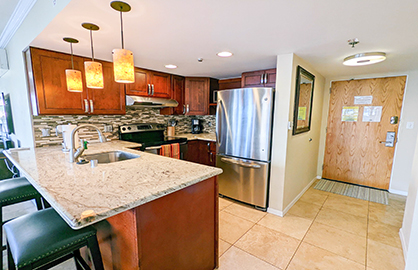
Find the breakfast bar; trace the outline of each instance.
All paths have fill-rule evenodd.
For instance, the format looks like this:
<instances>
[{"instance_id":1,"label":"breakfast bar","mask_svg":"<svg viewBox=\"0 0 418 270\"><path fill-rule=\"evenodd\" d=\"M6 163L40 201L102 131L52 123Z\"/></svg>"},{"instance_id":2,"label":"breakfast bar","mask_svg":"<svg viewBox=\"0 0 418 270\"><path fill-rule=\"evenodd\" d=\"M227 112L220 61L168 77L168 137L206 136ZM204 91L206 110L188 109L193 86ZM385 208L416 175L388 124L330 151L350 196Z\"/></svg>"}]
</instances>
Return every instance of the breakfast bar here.
<instances>
[{"instance_id":1,"label":"breakfast bar","mask_svg":"<svg viewBox=\"0 0 418 270\"><path fill-rule=\"evenodd\" d=\"M95 167L85 164L69 163L69 154L61 151L60 147L14 149L3 152L10 160L68 224L72 228L76 230L91 225L96 228L105 269L215 269L218 265L218 204L217 175L223 173L221 169L188 162L133 150L139 144L120 141L92 144L84 154L88 155L116 151L121 151L137 158L107 163L100 163Z\"/></svg>"}]
</instances>

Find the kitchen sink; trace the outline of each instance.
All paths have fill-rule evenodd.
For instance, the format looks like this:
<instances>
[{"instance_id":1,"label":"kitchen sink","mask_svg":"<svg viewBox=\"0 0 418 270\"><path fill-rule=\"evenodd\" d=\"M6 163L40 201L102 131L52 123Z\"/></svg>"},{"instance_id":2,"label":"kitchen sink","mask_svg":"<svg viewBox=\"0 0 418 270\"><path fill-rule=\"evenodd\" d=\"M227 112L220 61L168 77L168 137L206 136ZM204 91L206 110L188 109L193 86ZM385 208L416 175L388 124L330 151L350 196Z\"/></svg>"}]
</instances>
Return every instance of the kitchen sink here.
<instances>
[{"instance_id":1,"label":"kitchen sink","mask_svg":"<svg viewBox=\"0 0 418 270\"><path fill-rule=\"evenodd\" d=\"M98 163L111 163L126 160L138 158L141 156L139 155L134 154L130 153L121 151L112 151L110 152L106 152L94 154L86 155L81 156L80 158L87 160L98 160Z\"/></svg>"}]
</instances>

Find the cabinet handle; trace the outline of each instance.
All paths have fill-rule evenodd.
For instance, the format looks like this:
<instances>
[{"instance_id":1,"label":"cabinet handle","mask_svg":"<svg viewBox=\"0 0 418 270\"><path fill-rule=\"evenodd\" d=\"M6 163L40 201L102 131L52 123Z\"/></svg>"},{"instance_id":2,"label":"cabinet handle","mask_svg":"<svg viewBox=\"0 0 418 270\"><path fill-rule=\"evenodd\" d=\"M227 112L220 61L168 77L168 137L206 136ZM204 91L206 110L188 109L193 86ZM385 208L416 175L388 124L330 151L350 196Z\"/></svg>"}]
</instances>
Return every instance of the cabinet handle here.
<instances>
[{"instance_id":1,"label":"cabinet handle","mask_svg":"<svg viewBox=\"0 0 418 270\"><path fill-rule=\"evenodd\" d=\"M183 116L186 112L186 105L183 104Z\"/></svg>"},{"instance_id":2,"label":"cabinet handle","mask_svg":"<svg viewBox=\"0 0 418 270\"><path fill-rule=\"evenodd\" d=\"M187 104L186 109L186 113L189 113L189 104Z\"/></svg>"},{"instance_id":3,"label":"cabinet handle","mask_svg":"<svg viewBox=\"0 0 418 270\"><path fill-rule=\"evenodd\" d=\"M208 151L209 153L210 151L210 143L211 142L207 143Z\"/></svg>"},{"instance_id":4,"label":"cabinet handle","mask_svg":"<svg viewBox=\"0 0 418 270\"><path fill-rule=\"evenodd\" d=\"M84 99L85 113L88 113L89 111L89 104L87 99Z\"/></svg>"},{"instance_id":5,"label":"cabinet handle","mask_svg":"<svg viewBox=\"0 0 418 270\"><path fill-rule=\"evenodd\" d=\"M263 84L264 80L264 73L263 75L262 73L261 78L260 84Z\"/></svg>"},{"instance_id":6,"label":"cabinet handle","mask_svg":"<svg viewBox=\"0 0 418 270\"><path fill-rule=\"evenodd\" d=\"M212 164L213 160L213 154L214 153L210 152L210 161Z\"/></svg>"},{"instance_id":7,"label":"cabinet handle","mask_svg":"<svg viewBox=\"0 0 418 270\"><path fill-rule=\"evenodd\" d=\"M148 86L148 95L151 95L151 88L149 83Z\"/></svg>"},{"instance_id":8,"label":"cabinet handle","mask_svg":"<svg viewBox=\"0 0 418 270\"><path fill-rule=\"evenodd\" d=\"M265 84L268 83L268 75L266 72L264 82Z\"/></svg>"},{"instance_id":9,"label":"cabinet handle","mask_svg":"<svg viewBox=\"0 0 418 270\"><path fill-rule=\"evenodd\" d=\"M94 109L93 104L93 100L90 100L90 112L93 113Z\"/></svg>"},{"instance_id":10,"label":"cabinet handle","mask_svg":"<svg viewBox=\"0 0 418 270\"><path fill-rule=\"evenodd\" d=\"M151 95L153 96L154 94L154 85L153 84L151 85L152 93Z\"/></svg>"}]
</instances>

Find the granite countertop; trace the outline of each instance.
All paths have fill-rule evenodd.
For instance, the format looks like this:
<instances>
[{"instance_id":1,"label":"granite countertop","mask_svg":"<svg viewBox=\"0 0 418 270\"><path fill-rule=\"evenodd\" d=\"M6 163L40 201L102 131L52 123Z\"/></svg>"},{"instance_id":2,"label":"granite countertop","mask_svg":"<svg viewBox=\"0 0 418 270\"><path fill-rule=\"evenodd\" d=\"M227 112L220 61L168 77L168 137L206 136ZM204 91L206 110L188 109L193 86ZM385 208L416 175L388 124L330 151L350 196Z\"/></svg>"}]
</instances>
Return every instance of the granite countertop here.
<instances>
[{"instance_id":1,"label":"granite countertop","mask_svg":"<svg viewBox=\"0 0 418 270\"><path fill-rule=\"evenodd\" d=\"M182 137L180 138L186 138L189 140L202 140L216 142L216 133L204 133L196 134L188 133L185 133L181 134L177 134L174 136L171 137L176 138Z\"/></svg>"},{"instance_id":2,"label":"granite countertop","mask_svg":"<svg viewBox=\"0 0 418 270\"><path fill-rule=\"evenodd\" d=\"M5 155L12 161L21 172L71 227L75 229L81 228L151 201L163 196L222 173L221 169L129 149L137 146L139 144L121 141L112 141L104 143L91 144L84 154L92 154L119 150L140 155L139 158L104 164L99 164L94 169L88 164L80 165L69 162L69 154L61 151L62 146L37 148L15 149L4 151Z\"/></svg>"}]
</instances>

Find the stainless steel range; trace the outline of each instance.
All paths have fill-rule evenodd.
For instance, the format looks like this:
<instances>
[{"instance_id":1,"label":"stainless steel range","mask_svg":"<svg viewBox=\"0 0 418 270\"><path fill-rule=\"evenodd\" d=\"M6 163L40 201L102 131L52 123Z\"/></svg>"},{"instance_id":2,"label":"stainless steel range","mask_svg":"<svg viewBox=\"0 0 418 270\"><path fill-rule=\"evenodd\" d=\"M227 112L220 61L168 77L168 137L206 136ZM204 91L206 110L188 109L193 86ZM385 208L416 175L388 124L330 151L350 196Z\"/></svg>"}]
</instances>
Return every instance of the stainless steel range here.
<instances>
[{"instance_id":1,"label":"stainless steel range","mask_svg":"<svg viewBox=\"0 0 418 270\"><path fill-rule=\"evenodd\" d=\"M185 152L187 151L187 139L185 138L168 139L164 134L165 128L166 130L166 125L157 123L134 123L136 124L123 125L119 127L120 136L120 140L134 142L142 144L139 150L151 153L158 154L160 149L161 149L161 145L176 143L179 143L180 147L180 158L184 159Z\"/></svg>"}]
</instances>

